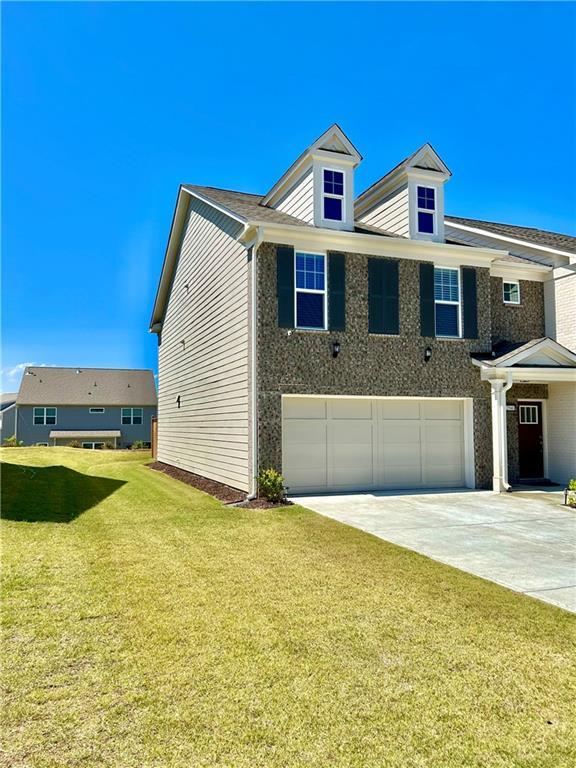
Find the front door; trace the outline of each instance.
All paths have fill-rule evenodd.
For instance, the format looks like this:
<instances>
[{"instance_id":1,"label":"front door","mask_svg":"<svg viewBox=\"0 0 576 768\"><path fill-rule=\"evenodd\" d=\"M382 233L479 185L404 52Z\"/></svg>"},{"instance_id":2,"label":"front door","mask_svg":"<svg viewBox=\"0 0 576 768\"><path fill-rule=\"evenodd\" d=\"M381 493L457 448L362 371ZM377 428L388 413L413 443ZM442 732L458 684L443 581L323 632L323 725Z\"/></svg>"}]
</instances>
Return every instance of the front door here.
<instances>
[{"instance_id":1,"label":"front door","mask_svg":"<svg viewBox=\"0 0 576 768\"><path fill-rule=\"evenodd\" d=\"M519 473L520 478L544 478L544 471L542 412L542 402L518 402Z\"/></svg>"}]
</instances>

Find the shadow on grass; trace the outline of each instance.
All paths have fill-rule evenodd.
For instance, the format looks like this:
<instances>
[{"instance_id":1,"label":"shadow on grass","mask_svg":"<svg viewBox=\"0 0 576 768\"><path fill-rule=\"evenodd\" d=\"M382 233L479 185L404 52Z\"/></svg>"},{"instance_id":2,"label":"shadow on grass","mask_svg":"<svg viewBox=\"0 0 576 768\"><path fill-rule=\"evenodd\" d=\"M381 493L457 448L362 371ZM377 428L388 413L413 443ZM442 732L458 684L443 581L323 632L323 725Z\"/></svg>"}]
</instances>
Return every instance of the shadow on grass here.
<instances>
[{"instance_id":1,"label":"shadow on grass","mask_svg":"<svg viewBox=\"0 0 576 768\"><path fill-rule=\"evenodd\" d=\"M118 490L126 482L117 480L82 474L64 466L35 467L2 462L1 469L2 492L1 499L1 518L9 520L27 522L45 522L68 523Z\"/></svg>"}]
</instances>

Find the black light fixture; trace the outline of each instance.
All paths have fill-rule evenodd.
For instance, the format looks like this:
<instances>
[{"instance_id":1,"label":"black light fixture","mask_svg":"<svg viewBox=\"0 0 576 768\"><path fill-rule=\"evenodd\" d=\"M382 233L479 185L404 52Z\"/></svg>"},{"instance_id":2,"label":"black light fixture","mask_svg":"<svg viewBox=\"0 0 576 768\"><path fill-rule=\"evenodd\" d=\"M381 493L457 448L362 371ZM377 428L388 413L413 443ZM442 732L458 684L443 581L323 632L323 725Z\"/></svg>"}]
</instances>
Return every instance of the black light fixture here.
<instances>
[{"instance_id":1,"label":"black light fixture","mask_svg":"<svg viewBox=\"0 0 576 768\"><path fill-rule=\"evenodd\" d=\"M335 358L339 355L341 347L339 341L336 340L332 342L332 354L333 358Z\"/></svg>"},{"instance_id":2,"label":"black light fixture","mask_svg":"<svg viewBox=\"0 0 576 768\"><path fill-rule=\"evenodd\" d=\"M176 400L177 407L180 408L181 400L180 396L179 394Z\"/></svg>"},{"instance_id":3,"label":"black light fixture","mask_svg":"<svg viewBox=\"0 0 576 768\"><path fill-rule=\"evenodd\" d=\"M432 356L432 351L431 347L428 346L425 350L424 357L424 362L429 362Z\"/></svg>"}]
</instances>

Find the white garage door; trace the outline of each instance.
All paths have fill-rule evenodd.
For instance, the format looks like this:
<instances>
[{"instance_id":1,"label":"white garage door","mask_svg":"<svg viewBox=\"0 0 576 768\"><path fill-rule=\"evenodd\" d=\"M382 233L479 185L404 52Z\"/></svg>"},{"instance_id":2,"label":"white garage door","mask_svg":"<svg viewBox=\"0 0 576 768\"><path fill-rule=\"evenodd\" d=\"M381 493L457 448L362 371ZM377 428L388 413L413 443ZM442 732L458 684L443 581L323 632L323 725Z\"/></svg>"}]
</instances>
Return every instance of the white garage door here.
<instances>
[{"instance_id":1,"label":"white garage door","mask_svg":"<svg viewBox=\"0 0 576 768\"><path fill-rule=\"evenodd\" d=\"M282 400L283 418L283 474L292 493L404 488L462 487L465 483L464 456L464 405L462 400L402 400L339 398L312 398L283 396Z\"/></svg>"}]
</instances>

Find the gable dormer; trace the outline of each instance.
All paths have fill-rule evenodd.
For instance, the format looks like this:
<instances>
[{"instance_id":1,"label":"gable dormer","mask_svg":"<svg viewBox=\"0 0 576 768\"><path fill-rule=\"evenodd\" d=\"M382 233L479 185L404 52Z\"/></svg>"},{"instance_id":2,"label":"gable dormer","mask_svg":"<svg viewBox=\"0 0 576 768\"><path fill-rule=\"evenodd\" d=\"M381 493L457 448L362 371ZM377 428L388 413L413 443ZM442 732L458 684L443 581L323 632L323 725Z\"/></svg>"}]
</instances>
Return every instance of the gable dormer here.
<instances>
[{"instance_id":1,"label":"gable dormer","mask_svg":"<svg viewBox=\"0 0 576 768\"><path fill-rule=\"evenodd\" d=\"M362 157L338 125L334 124L305 151L276 183L263 199L262 204L281 211L317 227L350 231L354 230L354 170L361 161Z\"/></svg>"},{"instance_id":2,"label":"gable dormer","mask_svg":"<svg viewBox=\"0 0 576 768\"><path fill-rule=\"evenodd\" d=\"M444 242L444 185L452 174L430 144L425 144L418 150L360 195L355 204L356 217L360 222L371 225L398 236L440 242Z\"/></svg>"}]
</instances>

